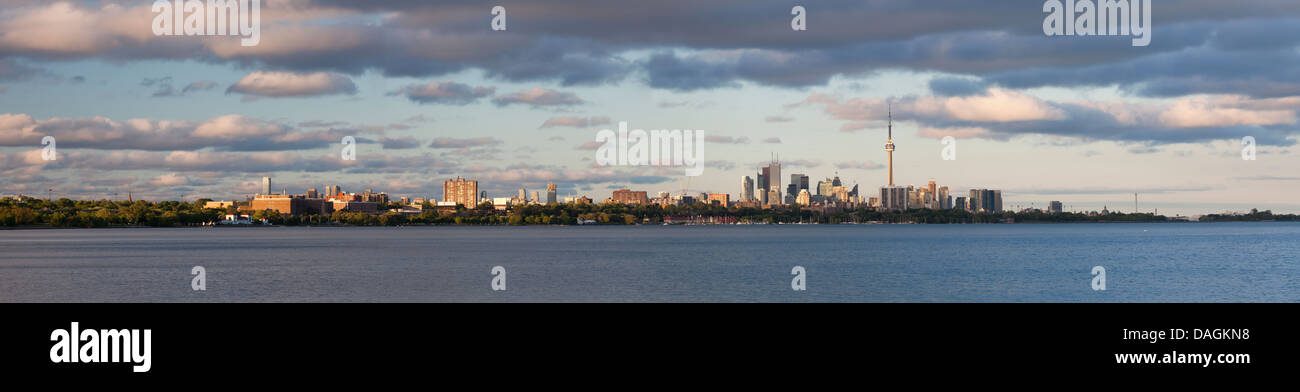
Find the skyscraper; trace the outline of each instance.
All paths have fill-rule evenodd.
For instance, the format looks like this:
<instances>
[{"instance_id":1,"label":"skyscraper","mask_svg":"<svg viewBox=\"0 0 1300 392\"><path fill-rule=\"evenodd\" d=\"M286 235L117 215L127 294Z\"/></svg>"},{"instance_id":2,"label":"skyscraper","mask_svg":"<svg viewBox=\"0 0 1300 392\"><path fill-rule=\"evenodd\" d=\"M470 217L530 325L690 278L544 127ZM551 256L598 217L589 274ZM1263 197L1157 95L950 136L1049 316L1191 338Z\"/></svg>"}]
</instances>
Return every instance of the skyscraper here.
<instances>
[{"instance_id":1,"label":"skyscraper","mask_svg":"<svg viewBox=\"0 0 1300 392\"><path fill-rule=\"evenodd\" d=\"M809 179L807 175L795 173L790 175L790 182L786 190L787 194L787 198L797 197L800 190L808 190Z\"/></svg>"},{"instance_id":2,"label":"skyscraper","mask_svg":"<svg viewBox=\"0 0 1300 392\"><path fill-rule=\"evenodd\" d=\"M1001 190L978 189L971 189L968 201L969 205L969 210L973 212L991 212L1002 211Z\"/></svg>"},{"instance_id":3,"label":"skyscraper","mask_svg":"<svg viewBox=\"0 0 1300 392\"><path fill-rule=\"evenodd\" d=\"M817 194L823 196L829 197L831 195L833 187L834 186L832 181L829 177L824 180L818 182L817 190Z\"/></svg>"},{"instance_id":4,"label":"skyscraper","mask_svg":"<svg viewBox=\"0 0 1300 392\"><path fill-rule=\"evenodd\" d=\"M471 181L458 177L455 179L444 181L444 190L443 201L456 203L471 208L477 206L477 200L476 195L479 194L477 181Z\"/></svg>"},{"instance_id":5,"label":"skyscraper","mask_svg":"<svg viewBox=\"0 0 1300 392\"><path fill-rule=\"evenodd\" d=\"M769 186L768 190L776 192L775 200L772 200L771 195L769 195L769 200L774 204L779 204L781 199L780 193L782 192L781 186L782 186L780 170L780 163L773 159L768 165L770 177L768 181L772 181L767 185Z\"/></svg>"},{"instance_id":6,"label":"skyscraper","mask_svg":"<svg viewBox=\"0 0 1300 392\"><path fill-rule=\"evenodd\" d=\"M938 187L937 197L938 195L938 209L952 209L952 198L949 193L949 188L946 186Z\"/></svg>"},{"instance_id":7,"label":"skyscraper","mask_svg":"<svg viewBox=\"0 0 1300 392\"><path fill-rule=\"evenodd\" d=\"M272 184L271 177L262 177L262 190L261 195L271 195L271 190Z\"/></svg>"},{"instance_id":8,"label":"skyscraper","mask_svg":"<svg viewBox=\"0 0 1300 392\"><path fill-rule=\"evenodd\" d=\"M741 201L749 202L754 200L754 181L748 176L742 176L741 183L742 187L740 197Z\"/></svg>"},{"instance_id":9,"label":"skyscraper","mask_svg":"<svg viewBox=\"0 0 1300 392\"><path fill-rule=\"evenodd\" d=\"M908 197L908 189L904 187L889 185L880 188L880 209L885 210L902 211L909 209Z\"/></svg>"},{"instance_id":10,"label":"skyscraper","mask_svg":"<svg viewBox=\"0 0 1300 392\"><path fill-rule=\"evenodd\" d=\"M1050 201L1048 211L1050 213L1063 213L1062 203L1059 201Z\"/></svg>"},{"instance_id":11,"label":"skyscraper","mask_svg":"<svg viewBox=\"0 0 1300 392\"><path fill-rule=\"evenodd\" d=\"M553 183L547 183L547 191L546 204L552 204L557 202L557 185Z\"/></svg>"},{"instance_id":12,"label":"skyscraper","mask_svg":"<svg viewBox=\"0 0 1300 392\"><path fill-rule=\"evenodd\" d=\"M774 156L767 166L759 168L760 170L757 187L759 195L768 195L768 202L774 204L780 204L781 200L780 195L782 189L780 188L782 184L780 180L780 165ZM774 192L777 194L775 200L770 196Z\"/></svg>"}]
</instances>

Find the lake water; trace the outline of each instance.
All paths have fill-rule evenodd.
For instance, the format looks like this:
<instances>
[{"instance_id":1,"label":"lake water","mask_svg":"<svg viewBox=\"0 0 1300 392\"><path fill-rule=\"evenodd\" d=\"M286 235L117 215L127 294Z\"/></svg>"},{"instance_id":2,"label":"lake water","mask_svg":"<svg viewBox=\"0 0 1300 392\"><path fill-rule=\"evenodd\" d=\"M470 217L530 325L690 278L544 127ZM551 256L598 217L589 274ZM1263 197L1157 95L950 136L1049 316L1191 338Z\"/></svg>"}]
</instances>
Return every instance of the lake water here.
<instances>
[{"instance_id":1,"label":"lake water","mask_svg":"<svg viewBox=\"0 0 1300 392\"><path fill-rule=\"evenodd\" d=\"M915 301L999 302L1300 301L1300 223L1152 224L887 225L560 227L321 227L34 230L0 231L0 302L285 302L604 301L694 302ZM191 290L191 269L197 265L206 268L206 291ZM791 290L792 267L805 267L807 291ZM492 291L493 266L506 268L506 291ZM1106 291L1091 289L1093 266L1106 268Z\"/></svg>"}]
</instances>

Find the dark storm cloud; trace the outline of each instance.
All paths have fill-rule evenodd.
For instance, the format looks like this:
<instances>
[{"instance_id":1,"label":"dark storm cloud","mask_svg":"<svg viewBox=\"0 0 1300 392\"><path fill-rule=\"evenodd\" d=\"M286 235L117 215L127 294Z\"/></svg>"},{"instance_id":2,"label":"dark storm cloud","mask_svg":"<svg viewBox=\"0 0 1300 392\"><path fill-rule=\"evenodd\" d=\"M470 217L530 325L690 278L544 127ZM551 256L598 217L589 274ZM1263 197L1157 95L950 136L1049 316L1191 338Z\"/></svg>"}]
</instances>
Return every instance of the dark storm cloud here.
<instances>
[{"instance_id":1,"label":"dark storm cloud","mask_svg":"<svg viewBox=\"0 0 1300 392\"><path fill-rule=\"evenodd\" d=\"M963 96L977 94L984 92L988 88L988 84L982 80L965 78L942 77L933 79L929 82L929 88L935 95L944 96Z\"/></svg>"},{"instance_id":2,"label":"dark storm cloud","mask_svg":"<svg viewBox=\"0 0 1300 392\"><path fill-rule=\"evenodd\" d=\"M1276 97L1296 92L1295 47L1300 36L1299 9L1293 0L1160 2L1153 7L1155 27L1150 47L1132 47L1128 37L1048 37L1043 35L1041 1L812 1L799 3L808 9L808 31L790 30L790 2L664 0L648 2L569 0L507 4L507 31L490 31L491 5L478 1L359 1L319 0L264 4L263 40L258 47L242 48L235 41L138 36L138 30L111 21L137 14L148 17L147 2L120 2L128 7L106 8L100 3L21 2L0 12L0 79L13 58L57 60L97 57L115 60L183 59L298 72L340 72L353 75L372 70L388 76L429 77L470 69L507 81L551 81L566 86L617 83L636 75L652 87L683 91L732 87L744 82L786 87L823 86L831 77L863 75L889 69L944 72L982 77L990 82L1011 87L1120 85L1134 93L1157 96L1223 92ZM71 26L56 23L22 23L30 14L81 11L90 18L67 20L99 27L94 36L53 34Z\"/></svg>"}]
</instances>

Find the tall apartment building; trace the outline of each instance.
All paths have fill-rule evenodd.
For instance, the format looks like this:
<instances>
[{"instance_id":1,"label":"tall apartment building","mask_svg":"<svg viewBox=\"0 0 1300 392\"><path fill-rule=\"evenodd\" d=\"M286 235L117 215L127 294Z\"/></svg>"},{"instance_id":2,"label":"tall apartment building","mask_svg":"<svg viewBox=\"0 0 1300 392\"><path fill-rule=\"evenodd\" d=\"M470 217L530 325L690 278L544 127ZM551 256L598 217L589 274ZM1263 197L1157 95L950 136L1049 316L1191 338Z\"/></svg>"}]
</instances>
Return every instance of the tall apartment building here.
<instances>
[{"instance_id":1,"label":"tall apartment building","mask_svg":"<svg viewBox=\"0 0 1300 392\"><path fill-rule=\"evenodd\" d=\"M444 182L444 192L442 200L445 202L450 202L466 206L472 208L477 205L478 186L478 182L458 177Z\"/></svg>"},{"instance_id":2,"label":"tall apartment building","mask_svg":"<svg viewBox=\"0 0 1300 392\"><path fill-rule=\"evenodd\" d=\"M907 188L899 186L885 186L880 188L880 207L882 210L903 211L909 209L909 193Z\"/></svg>"},{"instance_id":3,"label":"tall apartment building","mask_svg":"<svg viewBox=\"0 0 1300 392\"><path fill-rule=\"evenodd\" d=\"M647 191L633 191L629 189L621 189L613 192L611 198L613 202L627 204L644 204L648 203Z\"/></svg>"},{"instance_id":4,"label":"tall apartment building","mask_svg":"<svg viewBox=\"0 0 1300 392\"><path fill-rule=\"evenodd\" d=\"M744 202L749 202L755 200L754 188L755 185L753 179L748 176L742 176L741 183L742 187L741 191L740 200Z\"/></svg>"}]
</instances>

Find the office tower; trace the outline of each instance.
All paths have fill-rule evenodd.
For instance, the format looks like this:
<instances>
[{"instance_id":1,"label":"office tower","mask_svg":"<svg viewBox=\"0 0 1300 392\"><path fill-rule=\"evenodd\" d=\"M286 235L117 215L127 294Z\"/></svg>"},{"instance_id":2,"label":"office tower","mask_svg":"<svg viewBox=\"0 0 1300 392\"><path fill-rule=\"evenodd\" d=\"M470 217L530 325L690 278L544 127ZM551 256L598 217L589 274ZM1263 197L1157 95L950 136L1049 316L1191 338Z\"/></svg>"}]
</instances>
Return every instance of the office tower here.
<instances>
[{"instance_id":1,"label":"office tower","mask_svg":"<svg viewBox=\"0 0 1300 392\"><path fill-rule=\"evenodd\" d=\"M758 201L760 205L767 205L768 203L768 192L760 190L757 193L758 197L757 201Z\"/></svg>"},{"instance_id":2,"label":"office tower","mask_svg":"<svg viewBox=\"0 0 1300 392\"><path fill-rule=\"evenodd\" d=\"M487 192L485 191L481 191L479 196L479 200L484 200L488 199Z\"/></svg>"},{"instance_id":3,"label":"office tower","mask_svg":"<svg viewBox=\"0 0 1300 392\"><path fill-rule=\"evenodd\" d=\"M936 183L934 180L930 180L927 187L928 189L929 194L933 197L937 197L937 188Z\"/></svg>"},{"instance_id":4,"label":"office tower","mask_svg":"<svg viewBox=\"0 0 1300 392\"><path fill-rule=\"evenodd\" d=\"M769 167L762 167L760 171L757 176L757 188L760 193L766 194L766 192L770 187L770 176Z\"/></svg>"},{"instance_id":5,"label":"office tower","mask_svg":"<svg viewBox=\"0 0 1300 392\"><path fill-rule=\"evenodd\" d=\"M755 196L754 193L754 181L748 176L742 176L741 183L742 181L741 201L748 202L753 201Z\"/></svg>"},{"instance_id":6,"label":"office tower","mask_svg":"<svg viewBox=\"0 0 1300 392\"><path fill-rule=\"evenodd\" d=\"M314 198L319 198L318 192L316 188L309 188L306 193L306 197L316 199Z\"/></svg>"},{"instance_id":7,"label":"office tower","mask_svg":"<svg viewBox=\"0 0 1300 392\"><path fill-rule=\"evenodd\" d=\"M773 204L779 204L781 200L780 193L782 191L781 186L782 186L779 161L778 163L775 158L769 163L768 169L770 176L767 190L776 192L777 196L774 200L769 194L769 200L773 202Z\"/></svg>"},{"instance_id":8,"label":"office tower","mask_svg":"<svg viewBox=\"0 0 1300 392\"><path fill-rule=\"evenodd\" d=\"M802 190L808 189L808 176L801 174L790 174L790 182L786 188L787 200L791 200L793 202L799 191Z\"/></svg>"},{"instance_id":9,"label":"office tower","mask_svg":"<svg viewBox=\"0 0 1300 392\"><path fill-rule=\"evenodd\" d=\"M779 191L774 189L769 191L768 190L768 194L767 198L769 203L773 205L782 205L781 195Z\"/></svg>"},{"instance_id":10,"label":"office tower","mask_svg":"<svg viewBox=\"0 0 1300 392\"><path fill-rule=\"evenodd\" d=\"M949 193L949 190L947 186L943 186L937 188L937 194L939 203L938 208L941 209L951 209L952 198Z\"/></svg>"},{"instance_id":11,"label":"office tower","mask_svg":"<svg viewBox=\"0 0 1300 392\"><path fill-rule=\"evenodd\" d=\"M966 197L956 197L955 201L951 207L953 209L967 209L967 202Z\"/></svg>"},{"instance_id":12,"label":"office tower","mask_svg":"<svg viewBox=\"0 0 1300 392\"><path fill-rule=\"evenodd\" d=\"M550 182L547 186L547 193L546 204L552 204L557 202L557 185Z\"/></svg>"},{"instance_id":13,"label":"office tower","mask_svg":"<svg viewBox=\"0 0 1300 392\"><path fill-rule=\"evenodd\" d=\"M849 189L843 186L837 186L833 187L833 191L834 199L841 202L847 202L851 201L849 194Z\"/></svg>"},{"instance_id":14,"label":"office tower","mask_svg":"<svg viewBox=\"0 0 1300 392\"><path fill-rule=\"evenodd\" d=\"M532 199L531 201L535 203L541 203L540 195L540 191L533 191L532 194Z\"/></svg>"},{"instance_id":15,"label":"office tower","mask_svg":"<svg viewBox=\"0 0 1300 392\"><path fill-rule=\"evenodd\" d=\"M1000 191L985 189L972 189L969 201L971 210L977 212L991 212L1000 211L1001 204L1000 197L1001 199Z\"/></svg>"},{"instance_id":16,"label":"office tower","mask_svg":"<svg viewBox=\"0 0 1300 392\"><path fill-rule=\"evenodd\" d=\"M797 204L803 206L807 206L811 205L811 195L807 189L800 189L796 201Z\"/></svg>"},{"instance_id":17,"label":"office tower","mask_svg":"<svg viewBox=\"0 0 1300 392\"><path fill-rule=\"evenodd\" d=\"M829 177L824 180L818 182L817 194L823 196L830 196L832 192L833 186L832 180Z\"/></svg>"},{"instance_id":18,"label":"office tower","mask_svg":"<svg viewBox=\"0 0 1300 392\"><path fill-rule=\"evenodd\" d=\"M888 128L887 141L885 148L888 154L888 186L893 187L894 185L893 165L892 154L895 149L895 146L892 140L892 104L888 110Z\"/></svg>"},{"instance_id":19,"label":"office tower","mask_svg":"<svg viewBox=\"0 0 1300 392\"><path fill-rule=\"evenodd\" d=\"M1049 206L1048 213L1063 213L1062 203L1059 201L1050 201Z\"/></svg>"},{"instance_id":20,"label":"office tower","mask_svg":"<svg viewBox=\"0 0 1300 392\"><path fill-rule=\"evenodd\" d=\"M448 180L443 183L444 189L443 202L451 202L472 208L476 206L478 200L475 196L479 193L477 181L466 180L458 176L456 179ZM486 197L484 191L484 198Z\"/></svg>"},{"instance_id":21,"label":"office tower","mask_svg":"<svg viewBox=\"0 0 1300 392\"><path fill-rule=\"evenodd\" d=\"M520 188L518 191L518 200L521 202L526 202L528 201L527 196L527 192L525 188Z\"/></svg>"},{"instance_id":22,"label":"office tower","mask_svg":"<svg viewBox=\"0 0 1300 392\"><path fill-rule=\"evenodd\" d=\"M892 185L880 187L880 207L882 210L901 211L909 209L908 203L909 193L907 188Z\"/></svg>"},{"instance_id":23,"label":"office tower","mask_svg":"<svg viewBox=\"0 0 1300 392\"><path fill-rule=\"evenodd\" d=\"M262 190L261 195L271 195L271 190L272 184L271 177L262 177Z\"/></svg>"}]
</instances>

